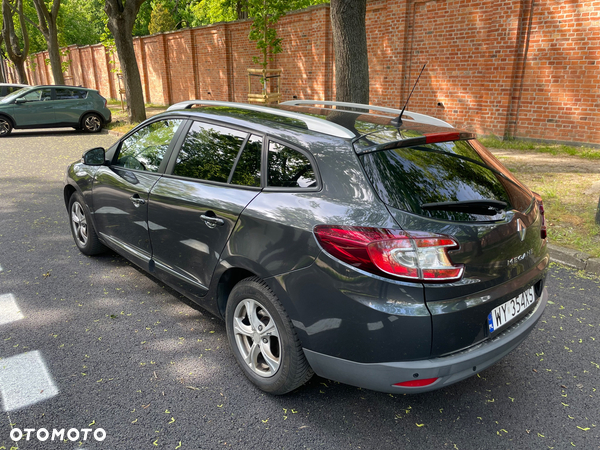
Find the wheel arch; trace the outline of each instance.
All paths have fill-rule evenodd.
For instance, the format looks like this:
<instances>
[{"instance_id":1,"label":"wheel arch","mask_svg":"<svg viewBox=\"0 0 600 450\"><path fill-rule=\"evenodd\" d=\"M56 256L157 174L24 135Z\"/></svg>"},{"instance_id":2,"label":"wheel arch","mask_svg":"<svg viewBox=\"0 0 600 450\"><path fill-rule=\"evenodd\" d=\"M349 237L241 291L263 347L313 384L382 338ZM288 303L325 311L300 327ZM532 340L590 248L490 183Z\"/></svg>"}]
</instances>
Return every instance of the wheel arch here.
<instances>
[{"instance_id":1,"label":"wheel arch","mask_svg":"<svg viewBox=\"0 0 600 450\"><path fill-rule=\"evenodd\" d=\"M222 273L217 284L215 294L218 311L222 318L225 318L225 313L229 296L236 284L245 279L251 277L260 277L253 272L247 269L239 267L234 267L226 270Z\"/></svg>"},{"instance_id":2,"label":"wheel arch","mask_svg":"<svg viewBox=\"0 0 600 450\"><path fill-rule=\"evenodd\" d=\"M66 184L63 190L63 199L64 197L65 206L68 211L70 199L71 197L77 190L75 187L70 184Z\"/></svg>"},{"instance_id":3,"label":"wheel arch","mask_svg":"<svg viewBox=\"0 0 600 450\"><path fill-rule=\"evenodd\" d=\"M0 114L0 118L2 118L8 120L13 128L13 130L16 126L16 124L13 118L8 114L4 112L1 112Z\"/></svg>"},{"instance_id":4,"label":"wheel arch","mask_svg":"<svg viewBox=\"0 0 600 450\"><path fill-rule=\"evenodd\" d=\"M99 112L95 110L90 110L86 111L81 114L78 122L80 127L83 127L83 121L85 117L89 114L93 114L98 116L100 119L103 127L105 126L107 122L102 113Z\"/></svg>"}]
</instances>

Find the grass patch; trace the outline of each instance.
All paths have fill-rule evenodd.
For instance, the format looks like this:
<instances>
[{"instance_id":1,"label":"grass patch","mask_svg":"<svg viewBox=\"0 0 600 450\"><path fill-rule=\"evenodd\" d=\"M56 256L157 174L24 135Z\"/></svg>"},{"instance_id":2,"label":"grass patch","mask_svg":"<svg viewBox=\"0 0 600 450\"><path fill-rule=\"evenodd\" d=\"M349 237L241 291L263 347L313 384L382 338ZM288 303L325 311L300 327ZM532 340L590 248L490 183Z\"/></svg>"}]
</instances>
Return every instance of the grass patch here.
<instances>
[{"instance_id":1,"label":"grass patch","mask_svg":"<svg viewBox=\"0 0 600 450\"><path fill-rule=\"evenodd\" d=\"M109 130L125 134L139 124L139 122L133 123L129 123L127 110L122 110L120 101L116 100L108 101L108 107L111 111L112 115L112 121L106 128ZM145 105L146 111L146 116L150 117L166 110L168 107L163 105L147 104Z\"/></svg>"},{"instance_id":2,"label":"grass patch","mask_svg":"<svg viewBox=\"0 0 600 450\"><path fill-rule=\"evenodd\" d=\"M587 165L598 166L598 170L587 173L574 170L569 167L561 171L549 172L536 172L534 158L531 159L533 167L525 167L521 165L511 165L510 158L503 157L503 163L508 166L518 179L525 183L528 187L542 196L544 203L550 243L584 252L593 257L600 258L600 228L595 222L595 217L598 206L600 191L590 191L593 184L600 180L600 162L581 160Z\"/></svg>"},{"instance_id":3,"label":"grass patch","mask_svg":"<svg viewBox=\"0 0 600 450\"><path fill-rule=\"evenodd\" d=\"M497 149L506 149L528 151L533 151L543 153L548 153L554 155L565 155L576 156L587 159L596 160L600 160L600 149L596 149L587 147L570 146L561 144L556 144L542 143L520 140L502 140L494 136L490 136L479 139L485 147Z\"/></svg>"}]
</instances>

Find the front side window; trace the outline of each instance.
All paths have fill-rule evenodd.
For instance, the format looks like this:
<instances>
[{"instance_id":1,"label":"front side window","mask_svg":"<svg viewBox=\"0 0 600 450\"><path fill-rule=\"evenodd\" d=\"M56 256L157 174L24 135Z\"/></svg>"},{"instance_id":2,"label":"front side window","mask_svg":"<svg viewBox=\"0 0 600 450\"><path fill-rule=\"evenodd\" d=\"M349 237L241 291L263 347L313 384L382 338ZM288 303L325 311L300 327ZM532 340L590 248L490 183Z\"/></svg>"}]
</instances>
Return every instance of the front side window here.
<instances>
[{"instance_id":1,"label":"front side window","mask_svg":"<svg viewBox=\"0 0 600 450\"><path fill-rule=\"evenodd\" d=\"M194 122L181 148L173 171L174 175L203 180L227 183L236 158L244 141L247 137L247 133L216 125L198 122Z\"/></svg>"},{"instance_id":2,"label":"front side window","mask_svg":"<svg viewBox=\"0 0 600 450\"><path fill-rule=\"evenodd\" d=\"M28 102L33 102L51 100L52 96L51 95L51 88L45 88L43 89L37 89L33 91L29 92L21 97Z\"/></svg>"},{"instance_id":3,"label":"front side window","mask_svg":"<svg viewBox=\"0 0 600 450\"><path fill-rule=\"evenodd\" d=\"M182 120L178 119L169 119L154 122L137 131L122 141L116 164L128 169L141 170L153 172L157 172L162 162L172 140L178 128L181 124Z\"/></svg>"},{"instance_id":4,"label":"front side window","mask_svg":"<svg viewBox=\"0 0 600 450\"><path fill-rule=\"evenodd\" d=\"M308 157L302 153L296 150L279 143L274 142L270 142L268 156L268 186L290 188L308 188L317 186L317 182L314 169Z\"/></svg>"}]
</instances>

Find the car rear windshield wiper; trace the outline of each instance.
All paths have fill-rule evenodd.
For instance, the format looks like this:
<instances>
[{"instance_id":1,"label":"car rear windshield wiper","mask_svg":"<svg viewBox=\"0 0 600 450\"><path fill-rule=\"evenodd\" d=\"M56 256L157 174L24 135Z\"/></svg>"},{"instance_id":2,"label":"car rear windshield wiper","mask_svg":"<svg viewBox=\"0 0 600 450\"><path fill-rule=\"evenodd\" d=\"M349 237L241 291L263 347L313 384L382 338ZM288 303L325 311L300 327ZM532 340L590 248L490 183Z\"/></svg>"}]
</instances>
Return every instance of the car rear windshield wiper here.
<instances>
[{"instance_id":1,"label":"car rear windshield wiper","mask_svg":"<svg viewBox=\"0 0 600 450\"><path fill-rule=\"evenodd\" d=\"M496 215L507 207L507 203L503 201L488 199L481 200L450 201L446 202L426 203L421 205L421 208L425 210L433 210L454 211L474 214L487 215Z\"/></svg>"}]
</instances>

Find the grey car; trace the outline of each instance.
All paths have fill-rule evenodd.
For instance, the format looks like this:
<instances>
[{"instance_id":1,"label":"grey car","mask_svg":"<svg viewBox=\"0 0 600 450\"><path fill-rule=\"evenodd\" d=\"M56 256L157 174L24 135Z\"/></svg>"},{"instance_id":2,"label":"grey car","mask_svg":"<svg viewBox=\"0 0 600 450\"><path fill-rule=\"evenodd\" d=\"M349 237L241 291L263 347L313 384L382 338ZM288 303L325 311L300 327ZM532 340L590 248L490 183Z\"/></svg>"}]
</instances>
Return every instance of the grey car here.
<instances>
[{"instance_id":1,"label":"grey car","mask_svg":"<svg viewBox=\"0 0 600 450\"><path fill-rule=\"evenodd\" d=\"M389 393L416 393L441 388L483 371L515 349L531 332L547 304L545 282L549 261L542 199L524 186L471 135L430 116L373 106L319 101L290 101L275 107L198 100L180 103L141 124L108 149L94 148L67 168L64 197L75 242L82 253L92 256L110 248L224 320L231 349L245 376L261 390L281 395L301 386L314 374L344 383Z\"/></svg>"},{"instance_id":2,"label":"grey car","mask_svg":"<svg viewBox=\"0 0 600 450\"><path fill-rule=\"evenodd\" d=\"M99 132L103 126L111 122L111 112L107 107L107 101L95 90L80 87L51 85L53 86L30 86L15 91L0 100L0 137L8 136L13 129L54 128L61 127L70 127L88 132Z\"/></svg>"}]
</instances>

